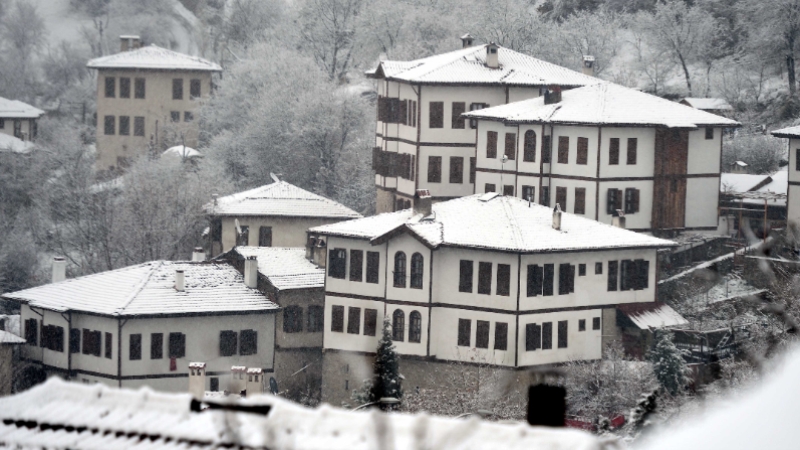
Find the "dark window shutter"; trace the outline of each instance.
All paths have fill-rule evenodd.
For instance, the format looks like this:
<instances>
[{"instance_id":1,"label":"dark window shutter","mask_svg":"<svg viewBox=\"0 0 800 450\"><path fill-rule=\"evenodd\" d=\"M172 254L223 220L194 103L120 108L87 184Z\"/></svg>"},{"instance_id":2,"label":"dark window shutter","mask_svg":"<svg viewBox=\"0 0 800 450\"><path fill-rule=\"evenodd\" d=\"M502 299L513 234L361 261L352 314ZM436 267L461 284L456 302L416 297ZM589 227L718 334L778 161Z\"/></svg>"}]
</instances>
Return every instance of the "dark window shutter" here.
<instances>
[{"instance_id":1,"label":"dark window shutter","mask_svg":"<svg viewBox=\"0 0 800 450\"><path fill-rule=\"evenodd\" d=\"M628 138L627 143L627 159L626 163L629 165L635 165L637 162L637 154L638 138Z\"/></svg>"},{"instance_id":2,"label":"dark window shutter","mask_svg":"<svg viewBox=\"0 0 800 450\"><path fill-rule=\"evenodd\" d=\"M377 322L377 309L365 309L364 314L364 335L369 336L376 336Z\"/></svg>"},{"instance_id":3,"label":"dark window shutter","mask_svg":"<svg viewBox=\"0 0 800 450\"><path fill-rule=\"evenodd\" d=\"M508 324L503 322L495 322L495 335L494 350L507 350Z\"/></svg>"},{"instance_id":4,"label":"dark window shutter","mask_svg":"<svg viewBox=\"0 0 800 450\"><path fill-rule=\"evenodd\" d=\"M567 187L556 187L556 203L559 204L562 211L567 211Z\"/></svg>"},{"instance_id":5,"label":"dark window shutter","mask_svg":"<svg viewBox=\"0 0 800 450\"><path fill-rule=\"evenodd\" d=\"M569 284L570 276L570 264L564 263L559 265L559 284L558 295L566 295L570 293L570 288Z\"/></svg>"},{"instance_id":6,"label":"dark window shutter","mask_svg":"<svg viewBox=\"0 0 800 450\"><path fill-rule=\"evenodd\" d=\"M486 156L486 158L492 159L497 158L497 149L498 133L494 131L488 131L487 133Z\"/></svg>"},{"instance_id":7,"label":"dark window shutter","mask_svg":"<svg viewBox=\"0 0 800 450\"><path fill-rule=\"evenodd\" d=\"M588 162L588 138L579 137L577 141L577 153L576 160L577 164L582 165L586 165Z\"/></svg>"},{"instance_id":8,"label":"dark window shutter","mask_svg":"<svg viewBox=\"0 0 800 450\"><path fill-rule=\"evenodd\" d=\"M552 296L554 291L554 284L555 268L554 264L545 264L543 270L542 293L543 296Z\"/></svg>"},{"instance_id":9,"label":"dark window shutter","mask_svg":"<svg viewBox=\"0 0 800 450\"><path fill-rule=\"evenodd\" d=\"M505 144L504 153L508 160L515 160L516 146L516 133L505 133Z\"/></svg>"},{"instance_id":10,"label":"dark window shutter","mask_svg":"<svg viewBox=\"0 0 800 450\"><path fill-rule=\"evenodd\" d=\"M441 176L442 156L429 156L428 161L428 177L427 181L430 183L441 183Z\"/></svg>"},{"instance_id":11,"label":"dark window shutter","mask_svg":"<svg viewBox=\"0 0 800 450\"><path fill-rule=\"evenodd\" d=\"M459 184L463 183L463 157L459 156L450 156L450 171L449 182L453 184Z\"/></svg>"},{"instance_id":12,"label":"dark window shutter","mask_svg":"<svg viewBox=\"0 0 800 450\"><path fill-rule=\"evenodd\" d=\"M497 278L496 295L505 296L510 296L510 281L511 277L510 270L510 265L506 264L498 264L497 273Z\"/></svg>"},{"instance_id":13,"label":"dark window shutter","mask_svg":"<svg viewBox=\"0 0 800 450\"><path fill-rule=\"evenodd\" d=\"M620 291L633 290L635 287L634 279L635 273L634 267L634 262L630 260L622 260L620 266Z\"/></svg>"},{"instance_id":14,"label":"dark window shutter","mask_svg":"<svg viewBox=\"0 0 800 450\"><path fill-rule=\"evenodd\" d=\"M607 288L608 291L618 291L618 261L608 261Z\"/></svg>"},{"instance_id":15,"label":"dark window shutter","mask_svg":"<svg viewBox=\"0 0 800 450\"><path fill-rule=\"evenodd\" d=\"M463 346L470 347L471 324L471 320L467 319L459 319L458 324L458 340L457 342L458 346Z\"/></svg>"},{"instance_id":16,"label":"dark window shutter","mask_svg":"<svg viewBox=\"0 0 800 450\"><path fill-rule=\"evenodd\" d=\"M257 354L258 350L257 331L250 329L240 331L240 355L250 355ZM185 341L185 335L182 335L184 339Z\"/></svg>"},{"instance_id":17,"label":"dark window shutter","mask_svg":"<svg viewBox=\"0 0 800 450\"><path fill-rule=\"evenodd\" d=\"M585 206L586 188L575 188L574 213L577 214L585 214Z\"/></svg>"},{"instance_id":18,"label":"dark window shutter","mask_svg":"<svg viewBox=\"0 0 800 450\"><path fill-rule=\"evenodd\" d=\"M172 80L172 92L174 100L183 100L183 78L177 78Z\"/></svg>"},{"instance_id":19,"label":"dark window shutter","mask_svg":"<svg viewBox=\"0 0 800 450\"><path fill-rule=\"evenodd\" d=\"M529 130L525 132L524 140L524 144L523 161L528 162L536 162L536 134L533 130Z\"/></svg>"},{"instance_id":20,"label":"dark window shutter","mask_svg":"<svg viewBox=\"0 0 800 450\"><path fill-rule=\"evenodd\" d=\"M542 336L541 349L552 349L552 322L546 322L542 324Z\"/></svg>"},{"instance_id":21,"label":"dark window shutter","mask_svg":"<svg viewBox=\"0 0 800 450\"><path fill-rule=\"evenodd\" d=\"M136 78L134 82L135 98L138 99L144 99L146 90L145 87L145 79L143 78Z\"/></svg>"},{"instance_id":22,"label":"dark window shutter","mask_svg":"<svg viewBox=\"0 0 800 450\"><path fill-rule=\"evenodd\" d=\"M366 282L376 284L379 282L380 252L369 252L368 250L367 255Z\"/></svg>"},{"instance_id":23,"label":"dark window shutter","mask_svg":"<svg viewBox=\"0 0 800 450\"><path fill-rule=\"evenodd\" d=\"M612 188L607 190L607 212L609 215L613 215L618 207L616 204L616 200L617 196L616 193L617 189Z\"/></svg>"},{"instance_id":24,"label":"dark window shutter","mask_svg":"<svg viewBox=\"0 0 800 450\"><path fill-rule=\"evenodd\" d=\"M444 102L429 102L429 128L434 129L443 128L444 106Z\"/></svg>"},{"instance_id":25,"label":"dark window shutter","mask_svg":"<svg viewBox=\"0 0 800 450\"><path fill-rule=\"evenodd\" d=\"M141 360L142 352L141 350L142 336L141 334L129 334L129 360ZM73 343L70 343L71 348Z\"/></svg>"},{"instance_id":26,"label":"dark window shutter","mask_svg":"<svg viewBox=\"0 0 800 450\"><path fill-rule=\"evenodd\" d=\"M569 292L574 294L575 290L575 274L576 266L574 265L570 265L569 274Z\"/></svg>"},{"instance_id":27,"label":"dark window shutter","mask_svg":"<svg viewBox=\"0 0 800 450\"><path fill-rule=\"evenodd\" d=\"M476 183L475 182L476 170L476 159L475 157L471 157L469 159L470 163L469 182L472 184Z\"/></svg>"},{"instance_id":28,"label":"dark window shutter","mask_svg":"<svg viewBox=\"0 0 800 450\"><path fill-rule=\"evenodd\" d=\"M558 348L568 348L568 321L558 321Z\"/></svg>"},{"instance_id":29,"label":"dark window shutter","mask_svg":"<svg viewBox=\"0 0 800 450\"><path fill-rule=\"evenodd\" d=\"M482 294L491 295L492 273L492 262L479 262L478 285L477 293Z\"/></svg>"},{"instance_id":30,"label":"dark window shutter","mask_svg":"<svg viewBox=\"0 0 800 450\"><path fill-rule=\"evenodd\" d=\"M472 292L473 276L474 265L473 261L467 260L461 260L460 263L459 286L459 292Z\"/></svg>"},{"instance_id":31,"label":"dark window shutter","mask_svg":"<svg viewBox=\"0 0 800 450\"><path fill-rule=\"evenodd\" d=\"M526 324L525 331L525 347L526 351L534 351L539 348L541 348L541 326L534 323Z\"/></svg>"},{"instance_id":32,"label":"dark window shutter","mask_svg":"<svg viewBox=\"0 0 800 450\"><path fill-rule=\"evenodd\" d=\"M331 332L344 332L344 306L338 305L332 305L331 328Z\"/></svg>"},{"instance_id":33,"label":"dark window shutter","mask_svg":"<svg viewBox=\"0 0 800 450\"><path fill-rule=\"evenodd\" d=\"M452 109L451 128L456 129L465 129L465 121L461 114L465 113L466 106L464 102L452 102Z\"/></svg>"},{"instance_id":34,"label":"dark window shutter","mask_svg":"<svg viewBox=\"0 0 800 450\"><path fill-rule=\"evenodd\" d=\"M542 293L542 267L538 265L527 265L527 297L537 296Z\"/></svg>"},{"instance_id":35,"label":"dark window shutter","mask_svg":"<svg viewBox=\"0 0 800 450\"><path fill-rule=\"evenodd\" d=\"M632 197L633 213L635 213L639 212L640 208L640 190L636 189L632 189Z\"/></svg>"},{"instance_id":36,"label":"dark window shutter","mask_svg":"<svg viewBox=\"0 0 800 450\"><path fill-rule=\"evenodd\" d=\"M611 138L609 145L609 165L619 165L620 142L620 138Z\"/></svg>"},{"instance_id":37,"label":"dark window shutter","mask_svg":"<svg viewBox=\"0 0 800 450\"><path fill-rule=\"evenodd\" d=\"M354 307L350 306L352 307L348 307L348 317L347 334L360 334L361 311L361 307Z\"/></svg>"},{"instance_id":38,"label":"dark window shutter","mask_svg":"<svg viewBox=\"0 0 800 450\"><path fill-rule=\"evenodd\" d=\"M403 100L400 102L399 115L399 122L405 125L408 125L408 100Z\"/></svg>"},{"instance_id":39,"label":"dark window shutter","mask_svg":"<svg viewBox=\"0 0 800 450\"><path fill-rule=\"evenodd\" d=\"M476 320L476 348L488 348L489 342L490 322L481 320Z\"/></svg>"},{"instance_id":40,"label":"dark window shutter","mask_svg":"<svg viewBox=\"0 0 800 450\"><path fill-rule=\"evenodd\" d=\"M568 164L569 154L569 136L560 136L558 139L558 157L557 162L560 164Z\"/></svg>"},{"instance_id":41,"label":"dark window shutter","mask_svg":"<svg viewBox=\"0 0 800 450\"><path fill-rule=\"evenodd\" d=\"M350 256L351 260L350 264L349 279L351 281L361 282L363 278L363 250L350 249Z\"/></svg>"},{"instance_id":42,"label":"dark window shutter","mask_svg":"<svg viewBox=\"0 0 800 450\"><path fill-rule=\"evenodd\" d=\"M623 204L623 191L620 189L615 189L615 204L617 208L617 209L621 209L624 207Z\"/></svg>"},{"instance_id":43,"label":"dark window shutter","mask_svg":"<svg viewBox=\"0 0 800 450\"><path fill-rule=\"evenodd\" d=\"M542 163L551 163L551 152L552 148L551 143L551 136L543 136L542 149Z\"/></svg>"},{"instance_id":44,"label":"dark window shutter","mask_svg":"<svg viewBox=\"0 0 800 450\"><path fill-rule=\"evenodd\" d=\"M236 355L238 350L238 333L234 331L230 330L220 331L220 356L224 357ZM284 329L285 331L288 325L284 322ZM285 319L286 314L284 314L284 321Z\"/></svg>"}]
</instances>

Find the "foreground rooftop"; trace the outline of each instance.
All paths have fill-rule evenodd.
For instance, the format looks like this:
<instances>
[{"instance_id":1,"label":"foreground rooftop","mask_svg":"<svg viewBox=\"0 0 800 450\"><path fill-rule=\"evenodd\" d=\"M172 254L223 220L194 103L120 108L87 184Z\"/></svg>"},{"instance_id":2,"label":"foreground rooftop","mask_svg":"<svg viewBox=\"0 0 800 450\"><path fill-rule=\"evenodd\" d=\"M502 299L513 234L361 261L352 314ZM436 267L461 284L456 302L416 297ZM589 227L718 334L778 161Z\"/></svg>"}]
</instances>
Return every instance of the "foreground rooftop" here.
<instances>
[{"instance_id":1,"label":"foreground rooftop","mask_svg":"<svg viewBox=\"0 0 800 450\"><path fill-rule=\"evenodd\" d=\"M205 59L177 52L154 45L150 45L136 49L93 59L87 63L87 67L93 69L141 69L164 70L179 70L213 72L221 72L222 68L217 64Z\"/></svg>"}]
</instances>

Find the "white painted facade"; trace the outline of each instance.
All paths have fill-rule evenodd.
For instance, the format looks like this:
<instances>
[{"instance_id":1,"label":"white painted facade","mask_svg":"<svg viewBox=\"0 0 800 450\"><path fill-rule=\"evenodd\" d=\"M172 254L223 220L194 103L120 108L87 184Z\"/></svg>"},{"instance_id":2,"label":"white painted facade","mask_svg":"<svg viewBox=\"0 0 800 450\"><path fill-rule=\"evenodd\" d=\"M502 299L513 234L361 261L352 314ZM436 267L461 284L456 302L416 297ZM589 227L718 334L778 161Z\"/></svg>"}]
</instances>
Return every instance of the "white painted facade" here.
<instances>
[{"instance_id":1,"label":"white painted facade","mask_svg":"<svg viewBox=\"0 0 800 450\"><path fill-rule=\"evenodd\" d=\"M787 221L800 224L800 172L798 164L798 153L800 153L800 136L789 139L788 189L787 194Z\"/></svg>"}]
</instances>

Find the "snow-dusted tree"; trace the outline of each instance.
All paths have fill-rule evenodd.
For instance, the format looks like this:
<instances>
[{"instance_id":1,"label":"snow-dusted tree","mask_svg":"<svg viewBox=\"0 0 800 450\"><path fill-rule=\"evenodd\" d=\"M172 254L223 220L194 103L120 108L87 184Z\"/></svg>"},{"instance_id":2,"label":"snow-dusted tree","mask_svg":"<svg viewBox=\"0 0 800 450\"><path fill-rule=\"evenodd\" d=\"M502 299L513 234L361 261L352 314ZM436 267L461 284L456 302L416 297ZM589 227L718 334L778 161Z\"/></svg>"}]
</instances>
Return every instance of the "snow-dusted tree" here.
<instances>
[{"instance_id":1,"label":"snow-dusted tree","mask_svg":"<svg viewBox=\"0 0 800 450\"><path fill-rule=\"evenodd\" d=\"M660 330L656 332L654 346L646 357L652 362L655 375L661 385L670 395L675 396L685 389L689 382L689 371L681 350L676 347L673 341L673 334L667 330Z\"/></svg>"},{"instance_id":2,"label":"snow-dusted tree","mask_svg":"<svg viewBox=\"0 0 800 450\"><path fill-rule=\"evenodd\" d=\"M595 12L581 11L569 16L559 25L561 40L570 56L569 67L578 68L582 62L582 56L590 55L595 57L594 71L597 76L601 75L607 68L616 54L620 44L619 33L621 22L617 15L602 8Z\"/></svg>"},{"instance_id":3,"label":"snow-dusted tree","mask_svg":"<svg viewBox=\"0 0 800 450\"><path fill-rule=\"evenodd\" d=\"M17 0L9 8L0 22L0 68L0 95L7 97L32 101L37 93L40 77L38 66L34 64L34 60L44 47L47 33L44 21L35 6L23 0Z\"/></svg>"},{"instance_id":4,"label":"snow-dusted tree","mask_svg":"<svg viewBox=\"0 0 800 450\"><path fill-rule=\"evenodd\" d=\"M784 140L767 135L755 134L757 135L745 135L737 136L731 139L726 139L723 144L723 148L722 159L724 168L730 167L730 165L740 160L748 164L748 168L752 173L759 174L769 174L778 170L781 160L788 159L787 149Z\"/></svg>"},{"instance_id":5,"label":"snow-dusted tree","mask_svg":"<svg viewBox=\"0 0 800 450\"><path fill-rule=\"evenodd\" d=\"M351 69L355 58L359 51L358 46L360 42L358 34L361 30L357 28L359 14L363 5L363 0L304 0L299 13L299 30L304 49L308 50L331 81L343 80Z\"/></svg>"},{"instance_id":6,"label":"snow-dusted tree","mask_svg":"<svg viewBox=\"0 0 800 450\"><path fill-rule=\"evenodd\" d=\"M384 320L382 330L382 334L378 346L374 364L374 381L372 389L371 401L379 401L383 398L391 398L402 400L403 394L402 383L399 366L399 357L396 351L392 338L391 325L388 315ZM395 410L399 408L399 405L393 404L381 404L381 408L385 410Z\"/></svg>"}]
</instances>

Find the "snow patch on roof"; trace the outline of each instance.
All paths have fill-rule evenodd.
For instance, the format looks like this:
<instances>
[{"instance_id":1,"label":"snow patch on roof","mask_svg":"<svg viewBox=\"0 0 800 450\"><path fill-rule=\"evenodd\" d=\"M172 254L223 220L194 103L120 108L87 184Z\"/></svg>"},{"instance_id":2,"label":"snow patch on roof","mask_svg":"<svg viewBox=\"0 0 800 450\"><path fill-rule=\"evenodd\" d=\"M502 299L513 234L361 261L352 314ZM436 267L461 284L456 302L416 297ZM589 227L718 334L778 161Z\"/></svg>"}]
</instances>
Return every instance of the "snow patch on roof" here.
<instances>
[{"instance_id":1,"label":"snow patch on roof","mask_svg":"<svg viewBox=\"0 0 800 450\"><path fill-rule=\"evenodd\" d=\"M772 131L771 133L773 136L785 138L795 138L800 137L800 126L795 126Z\"/></svg>"},{"instance_id":2,"label":"snow patch on roof","mask_svg":"<svg viewBox=\"0 0 800 450\"><path fill-rule=\"evenodd\" d=\"M18 119L25 118L38 118L45 114L45 111L41 110L23 102L16 100L12 100L0 97L0 118L14 118Z\"/></svg>"},{"instance_id":3,"label":"snow patch on roof","mask_svg":"<svg viewBox=\"0 0 800 450\"><path fill-rule=\"evenodd\" d=\"M25 154L30 153L34 146L32 142L28 141L24 141L20 139L13 136L2 133L0 133L0 152L7 151L15 153Z\"/></svg>"},{"instance_id":4,"label":"snow patch on roof","mask_svg":"<svg viewBox=\"0 0 800 450\"><path fill-rule=\"evenodd\" d=\"M639 328L643 330L653 329L688 324L689 322L667 304L655 302L647 303L621 304L616 307L624 314Z\"/></svg>"},{"instance_id":5,"label":"snow patch on roof","mask_svg":"<svg viewBox=\"0 0 800 450\"><path fill-rule=\"evenodd\" d=\"M324 287L325 270L305 258L305 248L260 247L238 246L233 250L244 257L256 256L258 264L258 271L267 278L274 287L281 290L312 288L320 288Z\"/></svg>"},{"instance_id":6,"label":"snow patch on roof","mask_svg":"<svg viewBox=\"0 0 800 450\"><path fill-rule=\"evenodd\" d=\"M199 157L203 156L200 152L190 147L183 145L175 146L169 148L162 153L162 155L176 156L183 159Z\"/></svg>"},{"instance_id":7,"label":"snow patch on roof","mask_svg":"<svg viewBox=\"0 0 800 450\"><path fill-rule=\"evenodd\" d=\"M169 70L208 71L219 72L223 69L217 64L205 59L180 53L153 45L149 45L138 49L114 54L93 59L88 62L87 67L94 69L146 69Z\"/></svg>"},{"instance_id":8,"label":"snow patch on roof","mask_svg":"<svg viewBox=\"0 0 800 450\"><path fill-rule=\"evenodd\" d=\"M731 111L734 109L725 99L721 98L685 98L681 101L688 103L692 107L701 110L724 110Z\"/></svg>"}]
</instances>

